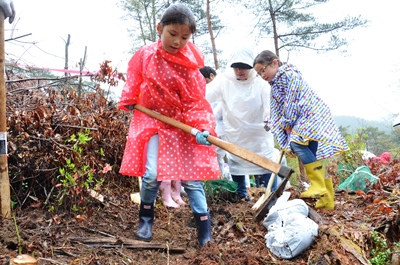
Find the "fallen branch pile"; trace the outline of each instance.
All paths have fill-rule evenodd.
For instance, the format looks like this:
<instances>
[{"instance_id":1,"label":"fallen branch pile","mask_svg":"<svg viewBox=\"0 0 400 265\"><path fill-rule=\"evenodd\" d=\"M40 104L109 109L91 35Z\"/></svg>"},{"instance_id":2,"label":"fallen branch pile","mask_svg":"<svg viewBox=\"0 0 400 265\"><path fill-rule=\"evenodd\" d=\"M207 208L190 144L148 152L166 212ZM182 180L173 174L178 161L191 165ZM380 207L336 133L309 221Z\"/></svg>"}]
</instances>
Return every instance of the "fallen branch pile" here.
<instances>
[{"instance_id":1,"label":"fallen branch pile","mask_svg":"<svg viewBox=\"0 0 400 265\"><path fill-rule=\"evenodd\" d=\"M107 100L102 89L96 84L94 91L83 93L78 97L75 90L68 90L63 88L64 80L60 83L40 79L36 80L29 78L26 82L22 75L13 75L8 71L8 78L20 81L7 83L7 125L8 135L9 173L12 191L11 195L19 207L26 207L32 203L47 202L56 194L55 187L60 184L60 169L68 167L66 160L70 160L69 165L86 168L96 175L101 175L103 170L108 165L113 169L100 177L105 180L105 184L113 182L118 174L119 167L124 149L130 117L129 113L118 111L115 102ZM85 133L92 139L77 149L76 137L78 133ZM130 178L121 178L122 182Z\"/></svg>"}]
</instances>

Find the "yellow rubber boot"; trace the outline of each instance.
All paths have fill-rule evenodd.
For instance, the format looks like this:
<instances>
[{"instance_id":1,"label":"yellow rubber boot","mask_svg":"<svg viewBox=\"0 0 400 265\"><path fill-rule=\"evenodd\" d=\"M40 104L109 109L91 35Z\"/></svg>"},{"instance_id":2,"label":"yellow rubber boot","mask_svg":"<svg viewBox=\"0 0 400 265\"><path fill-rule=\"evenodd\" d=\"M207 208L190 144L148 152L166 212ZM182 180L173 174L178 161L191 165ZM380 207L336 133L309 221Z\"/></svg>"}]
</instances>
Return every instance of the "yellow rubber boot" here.
<instances>
[{"instance_id":1,"label":"yellow rubber boot","mask_svg":"<svg viewBox=\"0 0 400 265\"><path fill-rule=\"evenodd\" d=\"M316 202L315 207L316 209L321 208L329 210L333 210L335 208L334 197L334 189L333 185L332 178L325 178L325 184L327 191L327 196L322 197Z\"/></svg>"},{"instance_id":2,"label":"yellow rubber boot","mask_svg":"<svg viewBox=\"0 0 400 265\"><path fill-rule=\"evenodd\" d=\"M300 194L300 198L318 198L327 194L327 190L325 186L325 173L321 162L317 161L312 163L303 165L305 166L306 172L308 178L311 184L311 185L308 190Z\"/></svg>"}]
</instances>

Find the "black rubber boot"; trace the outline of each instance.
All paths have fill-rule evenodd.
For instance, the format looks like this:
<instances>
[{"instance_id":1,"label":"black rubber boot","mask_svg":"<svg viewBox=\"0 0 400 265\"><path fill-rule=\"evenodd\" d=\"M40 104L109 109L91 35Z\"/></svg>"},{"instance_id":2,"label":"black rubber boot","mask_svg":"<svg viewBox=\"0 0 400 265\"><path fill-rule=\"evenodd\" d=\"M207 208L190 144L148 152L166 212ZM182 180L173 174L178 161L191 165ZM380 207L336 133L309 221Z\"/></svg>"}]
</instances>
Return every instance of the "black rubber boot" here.
<instances>
[{"instance_id":1,"label":"black rubber boot","mask_svg":"<svg viewBox=\"0 0 400 265\"><path fill-rule=\"evenodd\" d=\"M204 247L204 246L207 242L212 240L211 235L211 225L209 212L205 213L201 213L203 214L198 213L194 213L193 212L196 223L198 236L199 243L201 248Z\"/></svg>"},{"instance_id":2,"label":"black rubber boot","mask_svg":"<svg viewBox=\"0 0 400 265\"><path fill-rule=\"evenodd\" d=\"M154 203L148 204L141 202L140 206L139 217L139 224L138 228L136 232L136 239L139 240L148 242L152 240L152 231L154 220Z\"/></svg>"}]
</instances>

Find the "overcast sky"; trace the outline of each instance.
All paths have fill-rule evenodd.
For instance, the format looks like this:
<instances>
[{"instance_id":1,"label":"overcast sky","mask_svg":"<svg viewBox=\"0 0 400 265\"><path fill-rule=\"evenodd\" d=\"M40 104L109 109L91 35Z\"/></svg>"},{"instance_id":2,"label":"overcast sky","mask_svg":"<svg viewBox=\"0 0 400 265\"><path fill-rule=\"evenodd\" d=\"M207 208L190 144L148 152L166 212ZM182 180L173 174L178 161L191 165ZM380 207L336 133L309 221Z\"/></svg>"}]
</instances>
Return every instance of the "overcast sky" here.
<instances>
[{"instance_id":1,"label":"overcast sky","mask_svg":"<svg viewBox=\"0 0 400 265\"><path fill-rule=\"evenodd\" d=\"M400 113L400 106L398 102L400 94L400 54L399 50L400 44L396 27L400 24L400 17L398 13L400 2L393 0L383 0L378 2L370 0L330 0L328 4L321 5L317 15L326 18L339 18L347 15L356 16L360 15L370 21L369 27L355 30L348 35L350 43L346 55L335 51L320 55L307 51L290 54L289 62L298 66L311 86L330 106L334 115L346 115L355 116L370 120L390 120L391 115ZM17 16L12 26L5 21L5 39L31 33L32 35L19 40L6 42L6 58L19 59L19 63L37 66L62 69L64 65L65 42L69 33L72 37L69 49L70 68L78 68L78 62L83 57L85 46L87 47L87 67L89 71L96 71L103 60L111 60L113 66L124 72L130 56L130 41L126 29L134 25L122 20L123 12L115 4L119 1L77 0L64 1L56 0L14 0L17 11ZM263 49L273 50L271 39L257 39L248 35L251 30L247 25L253 24L245 11L235 7L231 12L221 12L221 17L228 27L216 40L217 48L223 50L221 58L226 60L236 44L245 45L253 48L255 55ZM213 61L207 60L208 65Z\"/></svg>"}]
</instances>

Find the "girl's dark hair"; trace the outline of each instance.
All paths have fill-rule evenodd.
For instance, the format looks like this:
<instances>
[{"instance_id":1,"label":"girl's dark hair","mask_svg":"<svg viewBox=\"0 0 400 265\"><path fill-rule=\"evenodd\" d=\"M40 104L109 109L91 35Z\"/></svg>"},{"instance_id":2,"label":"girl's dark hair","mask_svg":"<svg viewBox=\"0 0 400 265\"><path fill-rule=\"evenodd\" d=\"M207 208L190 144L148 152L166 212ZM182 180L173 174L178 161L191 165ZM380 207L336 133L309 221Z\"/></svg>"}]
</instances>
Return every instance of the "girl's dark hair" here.
<instances>
[{"instance_id":1,"label":"girl's dark hair","mask_svg":"<svg viewBox=\"0 0 400 265\"><path fill-rule=\"evenodd\" d=\"M276 55L272 52L268 50L265 50L263 51L255 57L253 65L258 64L267 65L272 64L272 63L274 59L278 60L278 65L282 67L282 63Z\"/></svg>"},{"instance_id":2,"label":"girl's dark hair","mask_svg":"<svg viewBox=\"0 0 400 265\"><path fill-rule=\"evenodd\" d=\"M162 27L172 24L183 24L188 25L190 30L192 34L196 32L196 20L194 15L190 9L186 6L180 3L176 3L171 5L170 5L164 12L161 18L160 23Z\"/></svg>"}]
</instances>

